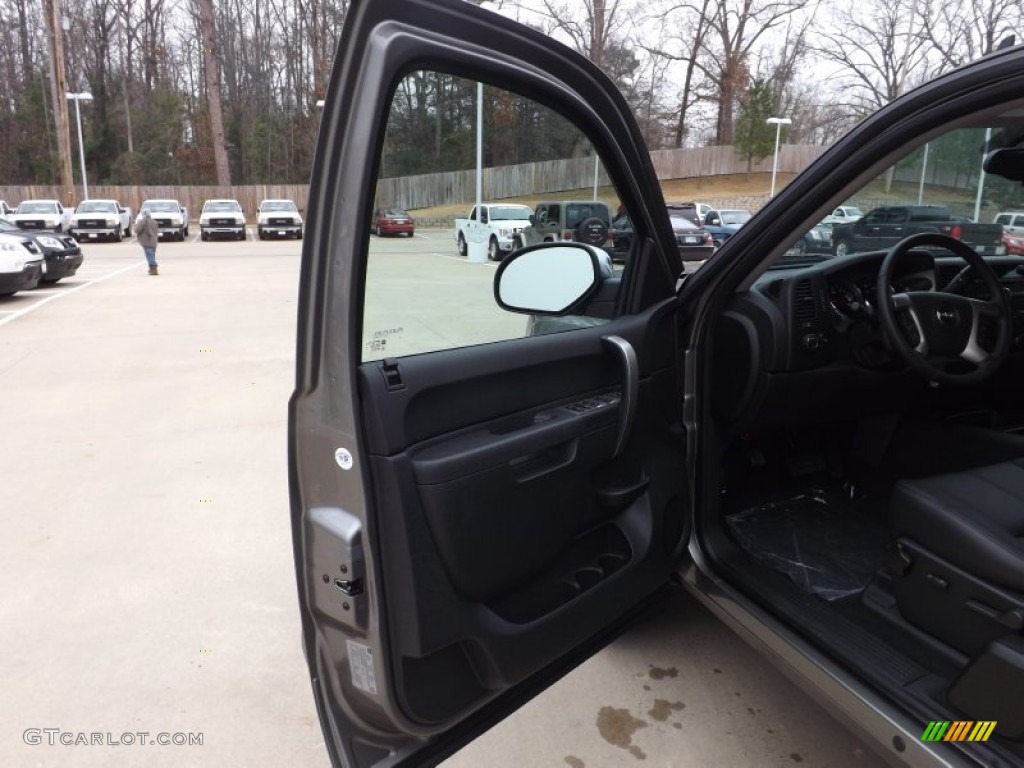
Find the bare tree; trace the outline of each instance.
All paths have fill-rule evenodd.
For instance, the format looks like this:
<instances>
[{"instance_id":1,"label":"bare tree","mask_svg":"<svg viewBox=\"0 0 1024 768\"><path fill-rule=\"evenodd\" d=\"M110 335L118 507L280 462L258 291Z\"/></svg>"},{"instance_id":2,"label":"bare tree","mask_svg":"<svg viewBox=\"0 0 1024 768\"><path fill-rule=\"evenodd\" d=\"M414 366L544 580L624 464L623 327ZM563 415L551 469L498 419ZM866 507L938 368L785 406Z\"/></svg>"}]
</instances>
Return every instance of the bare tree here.
<instances>
[{"instance_id":1,"label":"bare tree","mask_svg":"<svg viewBox=\"0 0 1024 768\"><path fill-rule=\"evenodd\" d=\"M214 10L212 0L195 0L198 24L202 49L202 57L210 119L214 157L218 184L223 186L230 185L231 178L226 146L221 98L221 82L219 62L216 50L216 38L214 24Z\"/></svg>"},{"instance_id":2,"label":"bare tree","mask_svg":"<svg viewBox=\"0 0 1024 768\"><path fill-rule=\"evenodd\" d=\"M662 31L674 30L668 39L660 38L655 46L641 46L652 56L668 61L684 63L682 85L678 93L678 106L674 113L674 123L673 146L683 147L689 134L688 119L692 108L701 98L697 88L699 76L703 68L698 69L698 59L706 54L706 40L710 28L709 17L711 6L710 0L698 0L694 3L674 4L669 8L657 11L648 21L657 24Z\"/></svg>"},{"instance_id":3,"label":"bare tree","mask_svg":"<svg viewBox=\"0 0 1024 768\"><path fill-rule=\"evenodd\" d=\"M1024 28L1024 4L1019 0L980 0L966 4L958 0L921 0L921 34L935 53L941 58L940 69L944 71L958 67L993 51L1001 41L1012 34L1020 34Z\"/></svg>"},{"instance_id":4,"label":"bare tree","mask_svg":"<svg viewBox=\"0 0 1024 768\"><path fill-rule=\"evenodd\" d=\"M794 14L807 6L809 0L723 0L708 20L712 32L708 40L709 56L701 59L699 64L718 89L718 115L716 127L716 140L720 145L733 143L735 110L740 96L745 90L750 80L750 59L754 50L766 33L785 22Z\"/></svg>"},{"instance_id":5,"label":"bare tree","mask_svg":"<svg viewBox=\"0 0 1024 768\"><path fill-rule=\"evenodd\" d=\"M620 0L584 0L571 3L543 0L543 5L548 15L552 27L559 30L567 36L575 49L587 57L599 68L606 69L605 54L624 18L620 11ZM582 18L577 14L582 6Z\"/></svg>"},{"instance_id":6,"label":"bare tree","mask_svg":"<svg viewBox=\"0 0 1024 768\"><path fill-rule=\"evenodd\" d=\"M927 79L929 74L928 51L919 0L871 0L863 4L849 6L848 15L842 23L828 30L820 30L818 34L822 42L816 47L817 56L839 67L833 82L844 91L840 101L861 116L877 110L913 86Z\"/></svg>"},{"instance_id":7,"label":"bare tree","mask_svg":"<svg viewBox=\"0 0 1024 768\"><path fill-rule=\"evenodd\" d=\"M717 4L696 0L674 3L654 16L663 25L691 31L677 40L682 44L676 51L659 51L659 53L688 63L687 83L682 96L684 103L680 113L680 124L686 119L686 112L691 104L690 85L695 72L701 73L708 82L717 108L714 143L731 145L734 134L735 113L741 96L746 90L751 78L751 59L766 33L780 25L808 5L809 0L722 0ZM681 126L677 133L681 138Z\"/></svg>"}]
</instances>

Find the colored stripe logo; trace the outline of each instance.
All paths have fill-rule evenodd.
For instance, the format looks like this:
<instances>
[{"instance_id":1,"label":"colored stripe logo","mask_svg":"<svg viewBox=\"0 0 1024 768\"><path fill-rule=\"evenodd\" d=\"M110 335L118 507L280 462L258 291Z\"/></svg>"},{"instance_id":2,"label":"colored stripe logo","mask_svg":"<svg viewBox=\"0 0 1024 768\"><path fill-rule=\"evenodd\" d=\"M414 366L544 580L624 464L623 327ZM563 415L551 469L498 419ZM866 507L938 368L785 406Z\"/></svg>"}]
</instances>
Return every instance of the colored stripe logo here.
<instances>
[{"instance_id":1,"label":"colored stripe logo","mask_svg":"<svg viewBox=\"0 0 1024 768\"><path fill-rule=\"evenodd\" d=\"M987 741L997 725L997 721L930 721L921 737L921 741L927 742L950 741L962 742L967 741L980 742Z\"/></svg>"}]
</instances>

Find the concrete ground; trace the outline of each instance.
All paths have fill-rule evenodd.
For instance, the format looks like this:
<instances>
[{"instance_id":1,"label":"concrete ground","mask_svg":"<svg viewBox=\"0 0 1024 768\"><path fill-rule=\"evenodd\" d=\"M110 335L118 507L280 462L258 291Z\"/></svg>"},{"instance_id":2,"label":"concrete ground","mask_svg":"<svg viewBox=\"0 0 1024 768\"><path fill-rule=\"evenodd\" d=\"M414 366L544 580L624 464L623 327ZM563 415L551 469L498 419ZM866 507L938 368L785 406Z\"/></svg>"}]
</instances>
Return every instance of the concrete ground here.
<instances>
[{"instance_id":1,"label":"concrete ground","mask_svg":"<svg viewBox=\"0 0 1024 768\"><path fill-rule=\"evenodd\" d=\"M4 399L0 533L0 725L0 766L322 766L328 764L301 653L288 513L286 462L286 402L292 386L299 243L247 242L161 244L161 276L149 278L137 244L88 245L80 275L52 287L0 300L0 390ZM840 768L878 764L862 745L691 599L680 593L662 614L641 625L449 761L448 766L787 766L799 763ZM450 235L373 242L382 269L399 263L480 286L491 269L451 259Z\"/></svg>"}]
</instances>

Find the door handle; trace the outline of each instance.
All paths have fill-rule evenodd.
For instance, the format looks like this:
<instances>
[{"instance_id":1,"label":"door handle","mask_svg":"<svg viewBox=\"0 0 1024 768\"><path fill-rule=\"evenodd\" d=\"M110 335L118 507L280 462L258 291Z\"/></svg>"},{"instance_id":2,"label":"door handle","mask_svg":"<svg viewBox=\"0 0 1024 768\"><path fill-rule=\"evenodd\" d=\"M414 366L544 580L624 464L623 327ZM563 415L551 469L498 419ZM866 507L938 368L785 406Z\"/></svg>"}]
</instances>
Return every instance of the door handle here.
<instances>
[{"instance_id":1,"label":"door handle","mask_svg":"<svg viewBox=\"0 0 1024 768\"><path fill-rule=\"evenodd\" d=\"M616 335L602 336L602 341L608 346L609 350L618 356L623 369L623 380L620 421L616 443L612 458L618 457L624 449L632 429L637 405L639 382L639 371L638 362L634 347L625 339Z\"/></svg>"}]
</instances>

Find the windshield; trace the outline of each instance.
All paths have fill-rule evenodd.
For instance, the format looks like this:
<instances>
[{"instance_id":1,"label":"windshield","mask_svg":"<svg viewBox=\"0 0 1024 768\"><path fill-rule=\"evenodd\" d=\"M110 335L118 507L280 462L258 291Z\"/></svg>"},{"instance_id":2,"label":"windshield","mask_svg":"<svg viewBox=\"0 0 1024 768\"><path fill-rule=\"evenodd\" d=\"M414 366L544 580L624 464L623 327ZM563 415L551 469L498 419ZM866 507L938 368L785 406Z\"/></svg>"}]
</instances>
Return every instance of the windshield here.
<instances>
[{"instance_id":1,"label":"windshield","mask_svg":"<svg viewBox=\"0 0 1024 768\"><path fill-rule=\"evenodd\" d=\"M260 205L260 210L264 212L281 211L295 211L298 209L293 201L265 201Z\"/></svg>"},{"instance_id":2,"label":"windshield","mask_svg":"<svg viewBox=\"0 0 1024 768\"><path fill-rule=\"evenodd\" d=\"M236 201L210 201L204 204L204 212L241 212L240 204Z\"/></svg>"},{"instance_id":3,"label":"windshield","mask_svg":"<svg viewBox=\"0 0 1024 768\"><path fill-rule=\"evenodd\" d=\"M833 201L820 221L806 224L797 241L773 263L772 268L797 266L858 253L887 251L908 235L935 230L961 240L985 257L1006 254L1001 224L993 223L1000 212L1024 207L1024 186L1006 177L1023 171L1014 167L1000 168L990 163L990 170L998 169L1001 173L983 172L983 161L990 152L1005 147L1016 147L1024 141L1024 114L1017 108L985 123L961 124L925 141L908 142L897 161L866 181L845 200ZM847 214L841 218L831 214L840 208Z\"/></svg>"},{"instance_id":4,"label":"windshield","mask_svg":"<svg viewBox=\"0 0 1024 768\"><path fill-rule=\"evenodd\" d=\"M142 209L147 209L152 212L179 212L179 205L174 201L148 200L141 205Z\"/></svg>"},{"instance_id":5,"label":"windshield","mask_svg":"<svg viewBox=\"0 0 1024 768\"><path fill-rule=\"evenodd\" d=\"M491 206L490 209L490 220L527 220L532 213L532 210L526 207L512 206Z\"/></svg>"},{"instance_id":6,"label":"windshield","mask_svg":"<svg viewBox=\"0 0 1024 768\"><path fill-rule=\"evenodd\" d=\"M113 213L118 213L116 203L104 201L84 201L77 206L76 213L88 213L92 212Z\"/></svg>"},{"instance_id":7,"label":"windshield","mask_svg":"<svg viewBox=\"0 0 1024 768\"><path fill-rule=\"evenodd\" d=\"M670 221L674 230L694 230L698 228L693 222L680 216L670 216Z\"/></svg>"},{"instance_id":8,"label":"windshield","mask_svg":"<svg viewBox=\"0 0 1024 768\"><path fill-rule=\"evenodd\" d=\"M56 213L56 205L51 202L25 202L18 206L17 213L21 214L30 213Z\"/></svg>"}]
</instances>

